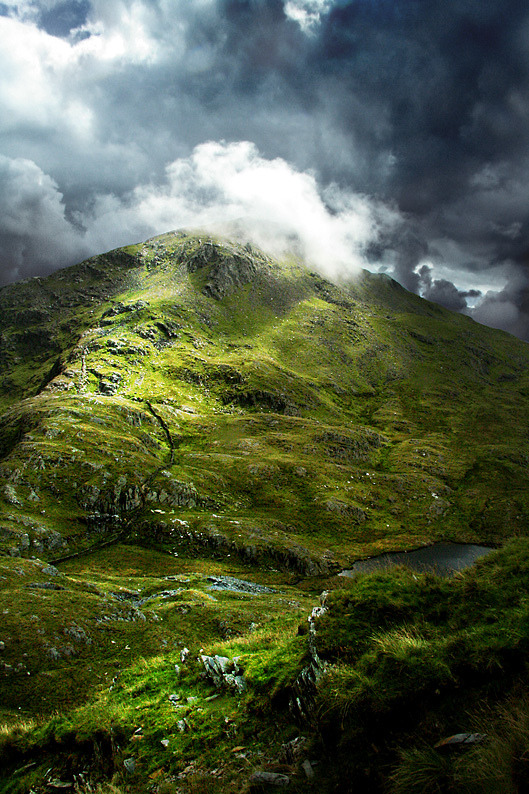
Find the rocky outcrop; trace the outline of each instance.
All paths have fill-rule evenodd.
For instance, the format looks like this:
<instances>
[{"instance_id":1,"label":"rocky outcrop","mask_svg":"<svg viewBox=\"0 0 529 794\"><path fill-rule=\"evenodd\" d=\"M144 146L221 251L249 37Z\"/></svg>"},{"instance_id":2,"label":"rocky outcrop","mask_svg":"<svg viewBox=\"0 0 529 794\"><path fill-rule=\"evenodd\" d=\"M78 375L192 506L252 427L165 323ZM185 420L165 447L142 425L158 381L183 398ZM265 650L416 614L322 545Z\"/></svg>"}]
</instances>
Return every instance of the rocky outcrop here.
<instances>
[{"instance_id":1,"label":"rocky outcrop","mask_svg":"<svg viewBox=\"0 0 529 794\"><path fill-rule=\"evenodd\" d=\"M239 658L230 659L230 658L217 655L213 656L201 655L200 658L204 667L206 677L210 679L217 688L226 688L235 690L241 695L246 689L246 682L243 675L242 667L238 666Z\"/></svg>"},{"instance_id":2,"label":"rocky outcrop","mask_svg":"<svg viewBox=\"0 0 529 794\"><path fill-rule=\"evenodd\" d=\"M204 241L186 260L187 272L194 273L202 270L206 270L206 279L202 289L203 294L218 300L231 293L236 289L252 281L257 271L257 267L248 249L229 248L216 244L211 241Z\"/></svg>"},{"instance_id":3,"label":"rocky outcrop","mask_svg":"<svg viewBox=\"0 0 529 794\"><path fill-rule=\"evenodd\" d=\"M102 319L132 312L138 312L148 307L148 303L142 300L129 304L125 304L118 302L102 314Z\"/></svg>"},{"instance_id":4,"label":"rocky outcrop","mask_svg":"<svg viewBox=\"0 0 529 794\"><path fill-rule=\"evenodd\" d=\"M15 557L28 556L31 554L40 554L52 551L58 552L58 550L67 551L68 547L66 542L62 536L57 532L48 528L36 525L25 518L20 529L15 529L10 527L0 526L0 545L5 547L5 552L11 556Z\"/></svg>"},{"instance_id":5,"label":"rocky outcrop","mask_svg":"<svg viewBox=\"0 0 529 794\"><path fill-rule=\"evenodd\" d=\"M163 507L193 509L197 507L214 509L217 505L211 498L200 495L192 483L188 483L177 480L168 471L162 471L155 482L130 483L125 476L120 476L113 485L104 490L95 485L86 486L81 492L78 498L80 506L89 511L87 522L93 528L103 528L107 525L115 527L124 523L129 516L142 507L159 505Z\"/></svg>"},{"instance_id":6,"label":"rocky outcrop","mask_svg":"<svg viewBox=\"0 0 529 794\"><path fill-rule=\"evenodd\" d=\"M246 541L242 538L232 539L212 527L204 526L198 530L181 523L177 525L161 521L154 523L145 523L136 530L136 538L141 542L172 547L175 552L184 550L188 553L218 557L236 556L246 564L259 565L293 571L305 576L328 576L338 572L340 566L329 556L315 557L305 548L297 544L292 544L288 547L274 545L264 537L253 543Z\"/></svg>"},{"instance_id":7,"label":"rocky outcrop","mask_svg":"<svg viewBox=\"0 0 529 794\"><path fill-rule=\"evenodd\" d=\"M337 460L345 462L354 461L369 461L374 451L379 449L383 445L387 439L380 434L367 428L363 428L357 432L354 436L341 433L334 431L328 431L317 440L324 444L326 453L331 457Z\"/></svg>"},{"instance_id":8,"label":"rocky outcrop","mask_svg":"<svg viewBox=\"0 0 529 794\"><path fill-rule=\"evenodd\" d=\"M328 668L328 663L321 659L317 652L316 639L316 622L326 611L325 603L327 592L323 592L320 599L322 605L314 607L308 619L309 628L308 633L308 642L309 662L303 669L294 683L293 690L289 705L290 710L294 717L303 721L310 721L315 710L318 683L326 672Z\"/></svg>"},{"instance_id":9,"label":"rocky outcrop","mask_svg":"<svg viewBox=\"0 0 529 794\"><path fill-rule=\"evenodd\" d=\"M235 404L245 408L257 408L296 417L299 413L299 406L284 393L275 393L270 391L259 389L252 390L241 390L228 392L221 397L224 404Z\"/></svg>"},{"instance_id":10,"label":"rocky outcrop","mask_svg":"<svg viewBox=\"0 0 529 794\"><path fill-rule=\"evenodd\" d=\"M266 586L229 576L208 576L208 580L211 590L228 591L251 594L266 594L275 593L274 589Z\"/></svg>"}]
</instances>

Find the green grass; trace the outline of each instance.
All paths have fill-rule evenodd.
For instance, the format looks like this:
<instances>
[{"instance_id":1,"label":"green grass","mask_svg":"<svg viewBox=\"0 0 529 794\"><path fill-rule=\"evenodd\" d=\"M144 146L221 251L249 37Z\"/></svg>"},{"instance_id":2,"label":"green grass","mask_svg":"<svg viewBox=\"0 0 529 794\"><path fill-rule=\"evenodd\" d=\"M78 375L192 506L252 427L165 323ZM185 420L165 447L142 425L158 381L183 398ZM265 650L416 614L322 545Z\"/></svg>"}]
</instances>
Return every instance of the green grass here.
<instances>
[{"instance_id":1,"label":"green grass","mask_svg":"<svg viewBox=\"0 0 529 794\"><path fill-rule=\"evenodd\" d=\"M387 278L366 273L350 284L333 285L292 260L276 263L254 250L198 235L167 235L92 259L65 272L0 289L0 615L2 717L7 726L0 742L11 772L42 753L46 760L5 785L14 792L41 785L44 771L57 759L57 773L71 774L68 757L79 769L90 752L99 759L92 786L143 792L148 784L171 791L245 791L252 768L282 770L281 745L301 732L309 734L311 751L319 760L317 785L321 791L342 790L349 776L361 790L376 791L386 786L447 790L472 777L472 764L446 762L431 749L441 731L453 732L450 714L478 725L481 698L494 740L474 753L487 770L497 766L506 781L525 751L522 739L510 750L500 729L502 707L508 710L522 737L525 723L505 695L524 685L529 616L527 585L529 356L526 344L413 296ZM445 540L501 545L514 537L515 541L452 582L399 570L348 581L334 575L360 557ZM307 656L306 618L324 587L332 590L327 615L318 622L318 650L331 666L318 688L318 707L309 726L296 725L288 705ZM196 660L200 650L243 658L249 688L242 699L227 691L217 698ZM208 575L231 575L276 588L268 596L211 591ZM185 711L193 730L179 731L168 696L175 687L200 704ZM294 791L308 788L299 760L287 764ZM191 660L178 681L173 670L183 645L191 649ZM122 760L133 755L139 760L136 776L127 779ZM141 740L131 738L140 717L146 734ZM45 573L46 561L56 561L60 574ZM28 587L51 583L65 589ZM154 596L138 608L133 602Z\"/></svg>"},{"instance_id":2,"label":"green grass","mask_svg":"<svg viewBox=\"0 0 529 794\"><path fill-rule=\"evenodd\" d=\"M110 780L125 791L143 791L153 775L173 793L181 786L218 786L218 791L246 791L252 769L288 771L295 791L307 790L301 766L304 756L282 762L283 746L301 733L308 738L307 751L318 762L316 785L323 792L360 790L402 792L522 791L527 751L527 650L529 642L529 543L519 538L450 580L401 568L345 580L325 598L325 613L316 620L316 650L328 666L315 693L315 711L301 725L289 705L299 694L299 676L310 657L307 631L300 628L316 599L274 575L260 574L260 583L274 584L275 593L255 596L209 590L207 561L175 559L157 552L124 547L64 563L64 573L54 577L64 585L94 593L112 592L155 594L161 585L181 590L169 599L154 599L144 606L151 643L158 640L149 653L144 627L112 620L104 630L117 646L109 657L76 605L76 626L83 625L93 638L84 663L114 673L105 683L96 682L77 705L64 699L60 713L17 717L13 711L0 734L0 753L5 771L0 791L22 793L30 780L38 785L50 764L65 778L96 754L91 773L92 784ZM246 680L246 690L218 689L203 674L200 653L236 658ZM463 731L487 734L487 741L461 753L447 755L434 748L439 739ZM215 574L242 575L239 568L216 562ZM68 619L65 604L56 613L54 631ZM122 765L125 758L135 758L135 774L127 774ZM38 759L37 767L16 777L12 772ZM16 560L2 570L22 579ZM40 563L26 563L37 580ZM179 653L185 644L191 650L183 664ZM69 663L67 676L75 676L76 664Z\"/></svg>"}]
</instances>

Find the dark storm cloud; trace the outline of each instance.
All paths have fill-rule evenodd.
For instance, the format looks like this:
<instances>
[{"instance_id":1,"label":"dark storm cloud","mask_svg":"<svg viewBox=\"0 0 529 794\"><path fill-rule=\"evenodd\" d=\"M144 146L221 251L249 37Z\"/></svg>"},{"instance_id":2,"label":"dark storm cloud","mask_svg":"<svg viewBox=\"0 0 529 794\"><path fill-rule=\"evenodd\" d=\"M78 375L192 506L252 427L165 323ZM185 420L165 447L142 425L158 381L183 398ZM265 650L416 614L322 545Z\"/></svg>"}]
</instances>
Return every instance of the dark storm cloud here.
<instances>
[{"instance_id":1,"label":"dark storm cloud","mask_svg":"<svg viewBox=\"0 0 529 794\"><path fill-rule=\"evenodd\" d=\"M0 252L8 279L51 267L85 251L120 243L125 234L164 231L155 224L178 222L182 197L170 174L194 173L193 196L203 179L204 142L252 141L258 149L216 148L214 171L219 196L233 196L232 184L219 185L244 167L252 174L256 163L275 174L274 158L283 158L291 173L278 169L296 196L299 172L313 173L322 202L338 189L342 207L348 194L347 217L362 218L362 247L372 267L383 266L411 290L491 324L502 313L502 325L529 339L525 291L529 221L529 8L518 0L456 0L449 4L426 0L144 0L128 3L121 0L28 0L0 4L0 33L7 43L0 53L0 72L10 77L0 84L0 151L16 170L26 161L25 174L42 174L40 185L23 188L43 200L42 220L52 207L55 226L54 246L33 241L29 227L14 246L12 233L0 218ZM152 209L157 191L177 215ZM298 207L284 208L305 230ZM249 192L236 198L247 208Z\"/></svg>"},{"instance_id":2,"label":"dark storm cloud","mask_svg":"<svg viewBox=\"0 0 529 794\"><path fill-rule=\"evenodd\" d=\"M451 310L461 312L468 308L467 298L474 300L481 297L481 291L473 289L465 291L459 289L450 281L444 278L436 279L432 277L432 268L424 264L418 271L417 276L421 294L426 299L437 303Z\"/></svg>"}]
</instances>

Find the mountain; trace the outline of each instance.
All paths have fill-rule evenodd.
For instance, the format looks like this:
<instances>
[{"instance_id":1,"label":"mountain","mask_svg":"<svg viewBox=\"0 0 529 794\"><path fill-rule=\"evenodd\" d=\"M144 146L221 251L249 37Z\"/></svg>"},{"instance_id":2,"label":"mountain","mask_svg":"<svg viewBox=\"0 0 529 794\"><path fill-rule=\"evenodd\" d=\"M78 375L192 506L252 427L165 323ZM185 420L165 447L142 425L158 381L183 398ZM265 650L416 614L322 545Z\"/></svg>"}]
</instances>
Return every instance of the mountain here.
<instances>
[{"instance_id":1,"label":"mountain","mask_svg":"<svg viewBox=\"0 0 529 794\"><path fill-rule=\"evenodd\" d=\"M528 515L529 349L525 343L412 295L387 276L364 272L354 280L334 284L294 259L278 262L251 246L198 234L175 232L98 256L55 274L4 287L0 292L0 577L4 621L0 631L2 714L8 726L0 746L11 780L2 791L24 791L46 785L42 766L13 783L12 771L42 753L84 791L119 771L125 791L142 790L148 773L167 785L193 762L179 784L182 791L240 790L242 766L264 760L296 770L291 785L304 792L312 778L300 772L301 757L284 749L300 719L311 737L334 730L315 718L298 675L312 663L311 700L327 697L328 713L347 713L349 701L330 707L338 690L326 690L340 671L339 688L359 694L359 657L346 650L353 636L371 637L374 625L401 632L398 654L420 654L450 612L449 633L464 616L453 612L457 587L470 602L508 569L519 585ZM188 717L209 668L195 654L203 647L230 658L248 654L243 678L254 739L244 762L225 764L225 748L209 757L196 736L205 741L203 717ZM412 548L440 540L499 545L516 536L521 539L454 583L432 584L433 574L379 574L377 587L336 576L356 560L384 551ZM128 705L137 696L144 723L151 719L157 751L146 752L150 739L136 740L140 761L123 766L123 750L134 726L108 700L119 688ZM166 695L187 645L194 656L177 684L192 699L186 710ZM331 589L318 652L313 637L317 619L305 622L323 588ZM237 723L234 695L228 687L207 719ZM374 760L359 784L372 791L386 784ZM455 681L453 668L441 675L441 640L436 634L436 666L430 681ZM521 606L507 601L495 609L504 626ZM208 762L225 770L199 788ZM446 607L436 616L421 605L435 596ZM115 726L99 736L95 727L103 712ZM274 739L270 709L286 721ZM49 716L56 708L77 715L55 723ZM362 626L347 615L353 602L365 617ZM396 728L389 716L391 745L410 726ZM85 760L87 748L99 747L100 765ZM421 618L419 629L401 603L403 598ZM21 730L19 711L38 722ZM348 790L329 773L329 790ZM240 735L217 727L225 742ZM231 679L242 678L231 661ZM525 595L521 584L512 599Z\"/></svg>"}]
</instances>

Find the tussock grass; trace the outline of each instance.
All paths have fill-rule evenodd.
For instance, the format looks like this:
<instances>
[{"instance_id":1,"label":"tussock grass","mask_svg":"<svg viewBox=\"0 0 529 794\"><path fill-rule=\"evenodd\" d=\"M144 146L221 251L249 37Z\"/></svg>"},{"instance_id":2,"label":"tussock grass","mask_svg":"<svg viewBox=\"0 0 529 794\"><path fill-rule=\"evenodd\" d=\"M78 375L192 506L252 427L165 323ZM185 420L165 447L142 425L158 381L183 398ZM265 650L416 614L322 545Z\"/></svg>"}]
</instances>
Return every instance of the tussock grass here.
<instances>
[{"instance_id":1,"label":"tussock grass","mask_svg":"<svg viewBox=\"0 0 529 794\"><path fill-rule=\"evenodd\" d=\"M517 794L526 790L529 759L529 695L522 690L497 707L480 707L472 717L473 729L486 737L483 742L460 752L444 753L427 746L402 750L398 765L390 777L390 791L394 794L410 794L456 792L463 794Z\"/></svg>"}]
</instances>

